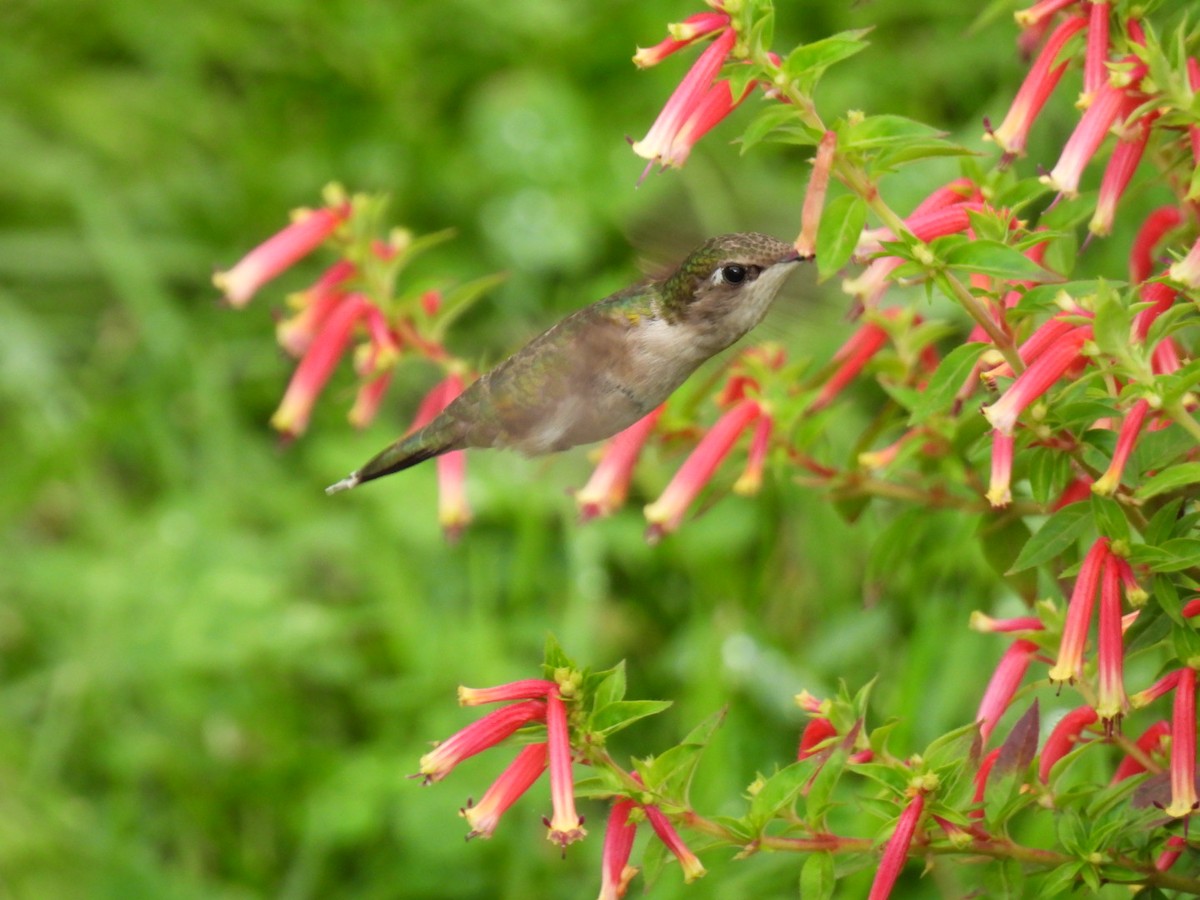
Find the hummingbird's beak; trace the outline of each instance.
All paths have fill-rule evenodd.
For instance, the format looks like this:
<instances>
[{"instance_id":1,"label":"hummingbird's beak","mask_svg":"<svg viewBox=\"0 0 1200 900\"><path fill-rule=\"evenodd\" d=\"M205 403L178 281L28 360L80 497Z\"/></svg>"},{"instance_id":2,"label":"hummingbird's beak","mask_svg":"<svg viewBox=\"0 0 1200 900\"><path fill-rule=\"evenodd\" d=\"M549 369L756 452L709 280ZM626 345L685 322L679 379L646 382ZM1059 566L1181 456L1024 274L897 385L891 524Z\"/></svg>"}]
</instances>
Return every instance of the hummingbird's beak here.
<instances>
[{"instance_id":1,"label":"hummingbird's beak","mask_svg":"<svg viewBox=\"0 0 1200 900\"><path fill-rule=\"evenodd\" d=\"M813 259L813 255L802 255L800 252L793 249L793 250L778 260L779 263L785 263L807 261Z\"/></svg>"}]
</instances>

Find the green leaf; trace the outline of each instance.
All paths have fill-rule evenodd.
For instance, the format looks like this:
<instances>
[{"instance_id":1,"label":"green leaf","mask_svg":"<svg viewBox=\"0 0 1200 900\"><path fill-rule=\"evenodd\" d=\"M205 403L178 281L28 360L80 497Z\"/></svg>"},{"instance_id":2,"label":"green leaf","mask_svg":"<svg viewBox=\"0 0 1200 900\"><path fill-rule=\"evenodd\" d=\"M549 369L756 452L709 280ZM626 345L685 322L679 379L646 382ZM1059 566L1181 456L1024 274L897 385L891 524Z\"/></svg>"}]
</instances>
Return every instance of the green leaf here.
<instances>
[{"instance_id":1,"label":"green leaf","mask_svg":"<svg viewBox=\"0 0 1200 900\"><path fill-rule=\"evenodd\" d=\"M640 700L636 701L622 700L606 705L595 710L590 718L590 730L606 737L629 726L638 720L660 713L672 705L671 701Z\"/></svg>"},{"instance_id":2,"label":"green leaf","mask_svg":"<svg viewBox=\"0 0 1200 900\"><path fill-rule=\"evenodd\" d=\"M1003 243L996 241L976 240L959 244L943 255L943 259L947 266L970 272L988 275L1007 280L1044 282L1056 280L1060 277L1045 269L1019 251Z\"/></svg>"},{"instance_id":3,"label":"green leaf","mask_svg":"<svg viewBox=\"0 0 1200 900\"><path fill-rule=\"evenodd\" d=\"M1057 557L1074 545L1077 539L1091 521L1091 508L1089 504L1077 503L1067 506L1052 515L1024 547L1010 569L1010 573L1039 565Z\"/></svg>"},{"instance_id":4,"label":"green leaf","mask_svg":"<svg viewBox=\"0 0 1200 900\"><path fill-rule=\"evenodd\" d=\"M981 517L979 533L984 556L997 575L1006 576L1011 586L1026 602L1031 603L1037 599L1038 580L1036 571L1012 572L1012 567L1020 549L1027 545L1032 533L1023 519L1018 516L1003 515L998 518L994 515Z\"/></svg>"},{"instance_id":5,"label":"green leaf","mask_svg":"<svg viewBox=\"0 0 1200 900\"><path fill-rule=\"evenodd\" d=\"M782 70L788 78L800 81L802 89L808 94L822 73L830 66L855 55L867 47L868 43L862 39L871 29L860 29L841 32L795 48L783 63Z\"/></svg>"},{"instance_id":6,"label":"green leaf","mask_svg":"<svg viewBox=\"0 0 1200 900\"><path fill-rule=\"evenodd\" d=\"M782 142L805 145L817 145L822 135L820 131L806 127L798 117L795 109L789 105L783 104L766 108L757 114L740 138L741 150L743 154L759 143L768 138Z\"/></svg>"},{"instance_id":7,"label":"green leaf","mask_svg":"<svg viewBox=\"0 0 1200 900\"><path fill-rule=\"evenodd\" d=\"M1126 542L1130 541L1130 528L1124 512L1119 503L1111 498L1093 494L1091 498L1091 508L1099 532L1114 541L1121 540Z\"/></svg>"},{"instance_id":8,"label":"green leaf","mask_svg":"<svg viewBox=\"0 0 1200 900\"><path fill-rule=\"evenodd\" d=\"M825 280L840 270L851 257L866 222L868 209L866 204L858 195L846 194L836 198L827 205L820 220L817 237L816 258L820 279Z\"/></svg>"},{"instance_id":9,"label":"green leaf","mask_svg":"<svg viewBox=\"0 0 1200 900\"><path fill-rule=\"evenodd\" d=\"M833 897L837 880L833 854L826 852L817 852L809 854L802 868L800 880L800 900L828 900Z\"/></svg>"},{"instance_id":10,"label":"green leaf","mask_svg":"<svg viewBox=\"0 0 1200 900\"><path fill-rule=\"evenodd\" d=\"M1157 546L1137 545L1132 549L1131 558L1136 563L1147 566L1154 572L1166 573L1180 571L1200 565L1200 539L1181 537L1168 540Z\"/></svg>"},{"instance_id":11,"label":"green leaf","mask_svg":"<svg viewBox=\"0 0 1200 900\"><path fill-rule=\"evenodd\" d=\"M610 671L601 683L596 687L593 705L596 710L622 700L626 691L625 663L622 661Z\"/></svg>"},{"instance_id":12,"label":"green leaf","mask_svg":"<svg viewBox=\"0 0 1200 900\"><path fill-rule=\"evenodd\" d=\"M953 349L940 363L922 392L918 401L915 405L909 420L909 425L917 425L936 413L949 410L956 396L981 354L989 345L982 343L967 343Z\"/></svg>"},{"instance_id":13,"label":"green leaf","mask_svg":"<svg viewBox=\"0 0 1200 900\"><path fill-rule=\"evenodd\" d=\"M1147 544L1152 545L1160 544L1171 537L1183 503L1183 498L1176 498L1169 501L1153 515L1144 532L1144 538Z\"/></svg>"},{"instance_id":14,"label":"green leaf","mask_svg":"<svg viewBox=\"0 0 1200 900\"><path fill-rule=\"evenodd\" d=\"M1059 496L1072 476L1071 459L1069 455L1059 450L1039 447L1030 447L1024 454L1028 467L1028 475L1032 495L1035 501L1043 505L1048 505Z\"/></svg>"},{"instance_id":15,"label":"green leaf","mask_svg":"<svg viewBox=\"0 0 1200 900\"><path fill-rule=\"evenodd\" d=\"M838 148L841 152L886 149L895 144L916 139L923 140L940 139L945 133L923 123L898 115L885 114L865 117L852 122L840 122L837 129L839 135Z\"/></svg>"},{"instance_id":16,"label":"green leaf","mask_svg":"<svg viewBox=\"0 0 1200 900\"><path fill-rule=\"evenodd\" d=\"M1194 462L1189 462L1176 465L1159 472L1141 485L1135 492L1135 497L1144 500L1182 487L1200 482L1200 463Z\"/></svg>"},{"instance_id":17,"label":"green leaf","mask_svg":"<svg viewBox=\"0 0 1200 900\"><path fill-rule=\"evenodd\" d=\"M760 785L752 797L748 816L759 832L783 810L790 807L796 796L807 781L812 777L816 763L810 759L793 763L776 773Z\"/></svg>"},{"instance_id":18,"label":"green leaf","mask_svg":"<svg viewBox=\"0 0 1200 900\"><path fill-rule=\"evenodd\" d=\"M1093 302L1094 313L1093 326L1094 339L1103 353L1124 360L1129 354L1132 317L1127 306L1121 303L1117 294L1107 282L1101 282L1098 286Z\"/></svg>"}]
</instances>

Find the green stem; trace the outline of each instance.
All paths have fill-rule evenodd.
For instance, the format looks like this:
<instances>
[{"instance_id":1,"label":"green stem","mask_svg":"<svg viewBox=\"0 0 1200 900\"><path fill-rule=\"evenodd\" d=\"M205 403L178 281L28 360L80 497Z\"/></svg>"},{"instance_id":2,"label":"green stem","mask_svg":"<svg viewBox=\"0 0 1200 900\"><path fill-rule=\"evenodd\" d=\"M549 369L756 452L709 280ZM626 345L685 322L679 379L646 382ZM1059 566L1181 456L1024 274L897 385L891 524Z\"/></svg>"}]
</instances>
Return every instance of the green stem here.
<instances>
[{"instance_id":1,"label":"green stem","mask_svg":"<svg viewBox=\"0 0 1200 900\"><path fill-rule=\"evenodd\" d=\"M1200 443L1200 425L1184 407L1181 402L1177 401L1164 406L1164 411Z\"/></svg>"},{"instance_id":2,"label":"green stem","mask_svg":"<svg viewBox=\"0 0 1200 900\"><path fill-rule=\"evenodd\" d=\"M1011 337L1001 328L978 300L956 276L947 272L941 272L941 277L957 301L978 325L984 330L1016 374L1024 372L1025 366Z\"/></svg>"}]
</instances>

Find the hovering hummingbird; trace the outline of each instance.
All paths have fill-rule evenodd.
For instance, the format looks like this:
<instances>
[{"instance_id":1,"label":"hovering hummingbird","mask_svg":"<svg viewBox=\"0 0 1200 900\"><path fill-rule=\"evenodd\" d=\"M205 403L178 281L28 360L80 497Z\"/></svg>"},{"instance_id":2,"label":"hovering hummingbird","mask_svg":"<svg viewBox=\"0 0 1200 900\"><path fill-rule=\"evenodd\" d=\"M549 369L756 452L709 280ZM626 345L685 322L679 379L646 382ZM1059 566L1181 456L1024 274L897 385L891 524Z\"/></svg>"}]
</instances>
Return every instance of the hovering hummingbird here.
<instances>
[{"instance_id":1,"label":"hovering hummingbird","mask_svg":"<svg viewBox=\"0 0 1200 900\"><path fill-rule=\"evenodd\" d=\"M791 245L760 233L735 233L712 238L693 251L675 271L661 278L648 277L565 318L474 382L425 427L391 444L347 477L325 490L332 494L412 466L447 452L470 447L512 447L531 457L606 439L636 422L667 399L702 363L734 343L762 320L780 288L802 258Z\"/></svg>"}]
</instances>

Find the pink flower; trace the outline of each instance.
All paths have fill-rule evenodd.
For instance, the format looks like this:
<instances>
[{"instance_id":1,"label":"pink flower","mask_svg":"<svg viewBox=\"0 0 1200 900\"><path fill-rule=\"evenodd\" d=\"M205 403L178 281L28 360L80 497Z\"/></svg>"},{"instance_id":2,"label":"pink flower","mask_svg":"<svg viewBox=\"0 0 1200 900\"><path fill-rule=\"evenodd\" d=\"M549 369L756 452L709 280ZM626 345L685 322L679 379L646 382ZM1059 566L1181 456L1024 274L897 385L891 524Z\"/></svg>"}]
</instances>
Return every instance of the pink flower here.
<instances>
[{"instance_id":1,"label":"pink flower","mask_svg":"<svg viewBox=\"0 0 1200 900\"><path fill-rule=\"evenodd\" d=\"M1067 66L1067 62L1055 64L1065 45L1073 35L1086 25L1087 19L1082 16L1075 16L1066 20L1056 28L1042 49L1026 77L1001 125L993 131L989 129L987 137L996 142L1007 157L1024 155L1028 132L1034 121L1061 78Z\"/></svg>"},{"instance_id":2,"label":"pink flower","mask_svg":"<svg viewBox=\"0 0 1200 900\"><path fill-rule=\"evenodd\" d=\"M985 743L1010 703L1018 688L1038 647L1033 642L1026 640L1017 640L1005 652L996 668L981 700L975 719L980 728L981 739Z\"/></svg>"},{"instance_id":3,"label":"pink flower","mask_svg":"<svg viewBox=\"0 0 1200 900\"><path fill-rule=\"evenodd\" d=\"M1196 672L1190 667L1184 667L1180 672L1175 688L1171 729L1171 751L1170 764L1171 802L1165 809L1167 815L1177 818L1188 816L1197 808L1197 797L1195 785L1196 767L1196 745L1197 729L1195 704L1196 696Z\"/></svg>"},{"instance_id":4,"label":"pink flower","mask_svg":"<svg viewBox=\"0 0 1200 900\"><path fill-rule=\"evenodd\" d=\"M629 883L638 870L628 865L637 829L636 824L629 823L629 816L635 805L633 801L619 798L613 802L606 828L602 857L602 882L598 900L618 900L625 895Z\"/></svg>"},{"instance_id":5,"label":"pink flower","mask_svg":"<svg viewBox=\"0 0 1200 900\"><path fill-rule=\"evenodd\" d=\"M473 519L466 492L466 459L464 450L455 450L443 454L436 459L439 493L438 521L447 539L452 542L457 540L463 530ZM443 383L443 404L447 405L463 391L462 377L452 372Z\"/></svg>"},{"instance_id":6,"label":"pink flower","mask_svg":"<svg viewBox=\"0 0 1200 900\"><path fill-rule=\"evenodd\" d=\"M674 144L682 128L703 105L716 76L732 51L736 40L736 35L732 29L726 29L701 55L672 95L645 137L632 145L634 152L651 162L662 161L667 166L674 157Z\"/></svg>"},{"instance_id":7,"label":"pink flower","mask_svg":"<svg viewBox=\"0 0 1200 900\"><path fill-rule=\"evenodd\" d=\"M1164 720L1155 723L1148 727L1136 741L1136 746L1143 757L1150 757L1162 743L1164 737L1170 734L1170 725ZM1146 766L1139 757L1132 754L1127 754L1118 765L1110 783L1115 784L1128 778L1146 771Z\"/></svg>"},{"instance_id":8,"label":"pink flower","mask_svg":"<svg viewBox=\"0 0 1200 900\"><path fill-rule=\"evenodd\" d=\"M692 15L682 22L669 26L670 36L651 48L639 48L632 61L640 68L646 68L656 65L664 59L701 38L729 26L731 18L726 14L719 12L703 12Z\"/></svg>"},{"instance_id":9,"label":"pink flower","mask_svg":"<svg viewBox=\"0 0 1200 900\"><path fill-rule=\"evenodd\" d=\"M1144 707L1173 690L1177 685L1180 675L1180 670L1175 670L1163 676L1148 688L1133 695L1130 699L1131 706L1136 709Z\"/></svg>"},{"instance_id":10,"label":"pink flower","mask_svg":"<svg viewBox=\"0 0 1200 900\"><path fill-rule=\"evenodd\" d=\"M1193 92L1200 91L1200 62L1194 57L1189 57L1186 65L1190 87ZM1189 138L1192 151L1194 164L1200 167L1200 125L1192 124L1188 126Z\"/></svg>"},{"instance_id":11,"label":"pink flower","mask_svg":"<svg viewBox=\"0 0 1200 900\"><path fill-rule=\"evenodd\" d=\"M302 356L331 313L345 296L342 288L357 272L356 266L345 260L341 260L328 268L312 286L305 291L292 295L288 300L299 309L295 315L280 320L275 328L278 342L288 354L297 357Z\"/></svg>"},{"instance_id":12,"label":"pink flower","mask_svg":"<svg viewBox=\"0 0 1200 900\"><path fill-rule=\"evenodd\" d=\"M818 747L830 738L837 736L837 730L829 719L822 717L810 719L801 735L797 755L797 761L802 760L814 755L819 752Z\"/></svg>"},{"instance_id":13,"label":"pink flower","mask_svg":"<svg viewBox=\"0 0 1200 900\"><path fill-rule=\"evenodd\" d=\"M993 432L991 477L986 497L993 508L1006 507L1012 500L1010 486L1013 461L1014 441L1012 434L1005 434L997 430Z\"/></svg>"},{"instance_id":14,"label":"pink flower","mask_svg":"<svg viewBox=\"0 0 1200 900\"><path fill-rule=\"evenodd\" d=\"M1029 28L1047 20L1058 12L1074 4L1078 0L1040 0L1027 9L1017 11L1014 15L1017 24L1023 28Z\"/></svg>"},{"instance_id":15,"label":"pink flower","mask_svg":"<svg viewBox=\"0 0 1200 900\"><path fill-rule=\"evenodd\" d=\"M423 776L426 784L441 780L460 762L499 743L530 722L545 720L547 713L547 703L540 701L525 701L500 708L478 720L437 745L435 749L423 756L420 761L419 774Z\"/></svg>"},{"instance_id":16,"label":"pink flower","mask_svg":"<svg viewBox=\"0 0 1200 900\"><path fill-rule=\"evenodd\" d=\"M1168 272L1169 278L1174 281L1193 291L1200 289L1200 238L1197 238L1187 256L1171 265Z\"/></svg>"},{"instance_id":17,"label":"pink flower","mask_svg":"<svg viewBox=\"0 0 1200 900\"><path fill-rule=\"evenodd\" d=\"M802 227L794 245L797 252L802 258L815 257L817 233L828 185L829 177L836 151L837 135L835 131L826 131L818 145L812 174L807 187L801 215Z\"/></svg>"},{"instance_id":18,"label":"pink flower","mask_svg":"<svg viewBox=\"0 0 1200 900\"><path fill-rule=\"evenodd\" d=\"M1110 554L1106 557L1101 583L1097 651L1098 683L1096 712L1106 723L1118 718L1128 709L1123 683L1123 633L1120 594L1120 572L1117 558Z\"/></svg>"},{"instance_id":19,"label":"pink flower","mask_svg":"<svg viewBox=\"0 0 1200 900\"><path fill-rule=\"evenodd\" d=\"M665 407L660 406L611 439L603 450L600 461L586 485L576 493L575 500L582 521L588 521L596 517L609 515L621 506L626 498L634 467L642 449L652 432Z\"/></svg>"},{"instance_id":20,"label":"pink flower","mask_svg":"<svg viewBox=\"0 0 1200 900\"><path fill-rule=\"evenodd\" d=\"M348 204L313 211L302 210L295 213L291 224L252 250L230 269L214 275L213 282L232 306L239 307L245 306L261 286L286 270L318 247L347 219L350 210Z\"/></svg>"},{"instance_id":21,"label":"pink flower","mask_svg":"<svg viewBox=\"0 0 1200 900\"><path fill-rule=\"evenodd\" d=\"M1092 486L1092 492L1105 496L1111 495L1119 487L1124 468L1139 436L1149 407L1149 402L1143 398L1135 402L1126 415L1122 423L1113 457L1107 470Z\"/></svg>"},{"instance_id":22,"label":"pink flower","mask_svg":"<svg viewBox=\"0 0 1200 900\"><path fill-rule=\"evenodd\" d=\"M706 870L698 858L686 845L669 820L656 805L645 805L644 809L647 819L658 837L679 862L683 872L685 883L690 883L706 874Z\"/></svg>"},{"instance_id":23,"label":"pink flower","mask_svg":"<svg viewBox=\"0 0 1200 900\"><path fill-rule=\"evenodd\" d=\"M995 429L1005 434L1012 434L1018 417L1022 411L1041 396L1080 359L1082 347L1092 336L1091 326L1079 326L1066 333L1059 341L1044 352L1020 375L999 400L983 409L983 413Z\"/></svg>"},{"instance_id":24,"label":"pink flower","mask_svg":"<svg viewBox=\"0 0 1200 900\"><path fill-rule=\"evenodd\" d=\"M1021 631L1039 631L1044 630L1044 626L1040 619L1031 616L997 620L979 611L975 611L970 614L969 626L971 630L983 633L1011 633Z\"/></svg>"},{"instance_id":25,"label":"pink flower","mask_svg":"<svg viewBox=\"0 0 1200 900\"><path fill-rule=\"evenodd\" d=\"M556 694L548 694L546 702L546 720L553 816L548 823L548 840L559 845L563 848L586 835L582 819L575 810L572 770L572 755L565 704Z\"/></svg>"},{"instance_id":26,"label":"pink flower","mask_svg":"<svg viewBox=\"0 0 1200 900\"><path fill-rule=\"evenodd\" d=\"M558 683L545 679L525 679L488 688L478 689L462 686L458 687L458 701L461 706L475 706L498 702L505 702L519 700L543 700L551 694L558 691Z\"/></svg>"},{"instance_id":27,"label":"pink flower","mask_svg":"<svg viewBox=\"0 0 1200 900\"><path fill-rule=\"evenodd\" d=\"M1141 161L1151 133L1151 126L1158 113L1151 113L1141 117L1131 128L1129 133L1119 138L1105 170L1094 215L1089 224L1089 232L1099 236L1107 236L1111 231L1117 203L1127 187ZM1097 3L1092 8L1102 5Z\"/></svg>"},{"instance_id":28,"label":"pink flower","mask_svg":"<svg viewBox=\"0 0 1200 900\"><path fill-rule=\"evenodd\" d=\"M271 425L287 437L296 437L305 431L315 402L347 347L356 324L363 316L369 304L365 298L357 293L346 296L329 316L298 365L290 381L280 405L271 418Z\"/></svg>"},{"instance_id":29,"label":"pink flower","mask_svg":"<svg viewBox=\"0 0 1200 900\"><path fill-rule=\"evenodd\" d=\"M1142 283L1139 289L1139 300L1152 305L1139 311L1134 321L1133 334L1134 339L1140 342L1144 342L1154 321L1175 303L1179 292L1165 283L1156 281Z\"/></svg>"},{"instance_id":30,"label":"pink flower","mask_svg":"<svg viewBox=\"0 0 1200 900\"><path fill-rule=\"evenodd\" d=\"M974 777L974 783L975 789L973 799L973 808L967 813L970 818L984 818L984 812L983 805L985 797L986 785L992 769L1000 753L1000 748L996 748L984 756Z\"/></svg>"},{"instance_id":31,"label":"pink flower","mask_svg":"<svg viewBox=\"0 0 1200 900\"><path fill-rule=\"evenodd\" d=\"M490 838L498 825L500 817L536 782L546 768L547 746L544 742L523 747L513 761L489 788L478 804L470 805L460 810L460 815L467 819L471 829L467 837Z\"/></svg>"},{"instance_id":32,"label":"pink flower","mask_svg":"<svg viewBox=\"0 0 1200 900\"><path fill-rule=\"evenodd\" d=\"M1109 540L1102 537L1097 539L1086 556L1076 581L1069 603L1057 661L1048 674L1052 682L1074 681L1082 667L1083 653L1088 634L1096 592L1104 564L1109 554Z\"/></svg>"},{"instance_id":33,"label":"pink flower","mask_svg":"<svg viewBox=\"0 0 1200 900\"><path fill-rule=\"evenodd\" d=\"M647 539L653 542L678 528L688 508L731 450L736 440L762 413L758 402L748 399L742 401L728 411L715 423L681 467L658 499L645 507L645 515L648 522Z\"/></svg>"},{"instance_id":34,"label":"pink flower","mask_svg":"<svg viewBox=\"0 0 1200 900\"><path fill-rule=\"evenodd\" d=\"M829 405L844 388L848 384L855 379L865 366L887 342L888 334L881 326L872 322L866 322L835 352L831 362L836 367L809 408L809 412L815 412Z\"/></svg>"},{"instance_id":35,"label":"pink flower","mask_svg":"<svg viewBox=\"0 0 1200 900\"><path fill-rule=\"evenodd\" d=\"M1129 263L1130 280L1137 285L1149 278L1154 266L1153 250L1167 233L1183 223L1183 215L1176 206L1162 206L1148 215L1142 224L1132 244Z\"/></svg>"},{"instance_id":36,"label":"pink flower","mask_svg":"<svg viewBox=\"0 0 1200 900\"><path fill-rule=\"evenodd\" d=\"M952 181L936 189L924 198L913 210L905 221L911 231L914 222L925 223L922 227L928 227L928 215L948 207L968 201L978 201L980 196L979 189L971 179L963 177ZM880 252L880 241L893 241L897 238L887 227L864 231L855 249L855 256L861 258Z\"/></svg>"},{"instance_id":37,"label":"pink flower","mask_svg":"<svg viewBox=\"0 0 1200 900\"><path fill-rule=\"evenodd\" d=\"M1086 106L1094 95L1108 80L1107 64L1109 49L1109 27L1110 5L1108 0L1091 0L1088 23L1088 32L1085 56L1084 77L1084 93L1082 105Z\"/></svg>"},{"instance_id":38,"label":"pink flower","mask_svg":"<svg viewBox=\"0 0 1200 900\"><path fill-rule=\"evenodd\" d=\"M1051 506L1051 511L1055 512L1073 503L1085 500L1090 497L1092 480L1085 476L1073 479L1067 486Z\"/></svg>"},{"instance_id":39,"label":"pink flower","mask_svg":"<svg viewBox=\"0 0 1200 900\"><path fill-rule=\"evenodd\" d=\"M764 411L756 424L748 453L746 467L732 487L733 492L741 496L750 496L756 494L761 488L763 472L774 424L773 418Z\"/></svg>"},{"instance_id":40,"label":"pink flower","mask_svg":"<svg viewBox=\"0 0 1200 900\"><path fill-rule=\"evenodd\" d=\"M1056 725L1047 739L1039 759L1038 779L1044 784L1048 784L1050 772L1054 765L1080 741L1080 735L1084 728L1096 722L1098 718L1097 712L1089 706L1081 706L1066 714Z\"/></svg>"},{"instance_id":41,"label":"pink flower","mask_svg":"<svg viewBox=\"0 0 1200 900\"><path fill-rule=\"evenodd\" d=\"M1176 835L1170 835L1166 841L1165 848L1155 861L1155 868L1162 873L1169 870L1179 858L1188 846L1186 838Z\"/></svg>"},{"instance_id":42,"label":"pink flower","mask_svg":"<svg viewBox=\"0 0 1200 900\"><path fill-rule=\"evenodd\" d=\"M681 168L690 154L692 147L709 131L718 124L743 102L753 88L755 83L748 84L737 99L733 98L731 85L728 80L720 80L712 84L699 103L680 128L671 143L670 150L659 159L663 166Z\"/></svg>"},{"instance_id":43,"label":"pink flower","mask_svg":"<svg viewBox=\"0 0 1200 900\"><path fill-rule=\"evenodd\" d=\"M383 371L361 384L356 394L355 401L348 415L348 419L355 428L365 428L375 417L392 379L394 370L389 369Z\"/></svg>"},{"instance_id":44,"label":"pink flower","mask_svg":"<svg viewBox=\"0 0 1200 900\"><path fill-rule=\"evenodd\" d=\"M1079 180L1084 169L1114 124L1130 112L1138 104L1138 96L1133 89L1145 73L1146 65L1136 62L1136 57L1129 57L1135 64L1129 86L1117 87L1108 82L1100 88L1064 147L1058 162L1047 176L1040 179L1056 191L1070 197L1077 197Z\"/></svg>"},{"instance_id":45,"label":"pink flower","mask_svg":"<svg viewBox=\"0 0 1200 900\"><path fill-rule=\"evenodd\" d=\"M887 900L906 861L916 829L924 808L924 794L918 790L912 797L898 819L897 824L886 845L867 900Z\"/></svg>"}]
</instances>

